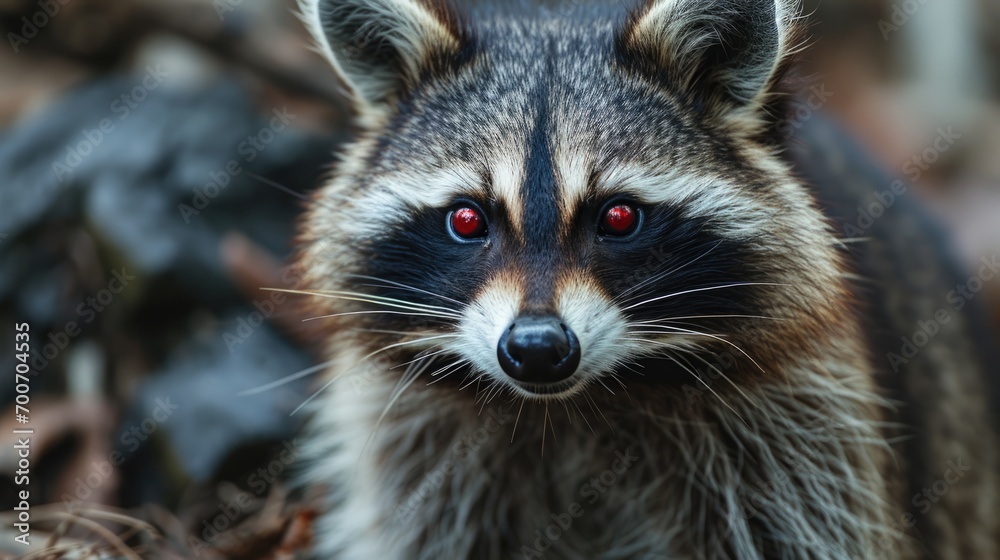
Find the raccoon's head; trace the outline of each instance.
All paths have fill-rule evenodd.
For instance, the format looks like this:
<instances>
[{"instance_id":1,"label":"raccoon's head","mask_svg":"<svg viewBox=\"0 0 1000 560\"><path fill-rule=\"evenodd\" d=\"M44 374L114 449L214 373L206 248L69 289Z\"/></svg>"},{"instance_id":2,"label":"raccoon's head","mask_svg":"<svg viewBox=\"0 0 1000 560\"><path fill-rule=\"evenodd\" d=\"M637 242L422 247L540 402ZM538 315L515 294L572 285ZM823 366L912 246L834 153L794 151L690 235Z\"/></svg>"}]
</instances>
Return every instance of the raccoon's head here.
<instances>
[{"instance_id":1,"label":"raccoon's head","mask_svg":"<svg viewBox=\"0 0 1000 560\"><path fill-rule=\"evenodd\" d=\"M499 8L471 18L439 0L304 0L303 11L322 49L342 79L359 117L360 138L345 149L334 179L317 194L304 227L305 259L313 288L327 291L334 343L369 358L381 352L395 363L433 363L425 380L485 381L531 399L567 397L617 377L644 384L668 387L697 382L690 375L715 353L726 352L737 362L728 375L776 375L784 361L814 354L816 340L841 324L842 281L833 238L804 188L761 139L769 128L768 103L793 44L794 5L790 0L650 0L630 13L589 6L512 15Z\"/></svg>"}]
</instances>

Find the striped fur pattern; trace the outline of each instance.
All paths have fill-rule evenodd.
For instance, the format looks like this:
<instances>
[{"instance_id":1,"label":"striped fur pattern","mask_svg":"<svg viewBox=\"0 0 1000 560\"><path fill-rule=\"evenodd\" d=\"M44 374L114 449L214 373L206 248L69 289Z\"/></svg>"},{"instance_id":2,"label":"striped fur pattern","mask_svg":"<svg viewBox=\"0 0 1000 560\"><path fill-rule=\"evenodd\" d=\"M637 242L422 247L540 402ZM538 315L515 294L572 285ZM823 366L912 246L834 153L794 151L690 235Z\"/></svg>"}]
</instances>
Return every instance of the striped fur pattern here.
<instances>
[{"instance_id":1,"label":"striped fur pattern","mask_svg":"<svg viewBox=\"0 0 1000 560\"><path fill-rule=\"evenodd\" d=\"M438 0L301 0L302 15L345 85L358 113L359 137L342 151L336 173L316 195L303 225L301 260L308 272L310 316L324 316L331 362L313 407L310 483L327 489L329 510L319 523L317 555L326 558L714 558L761 559L918 558L912 536L894 528L901 476L887 440L892 408L878 393L836 239L808 190L762 140L776 84L796 44L796 6L789 0L650 0L631 11L582 4L571 9L484 9L465 14ZM513 382L498 364L497 341L516 317L554 313L577 334L583 352L576 374L545 392ZM626 239L607 239L597 227L604 208L623 200L641 210L640 227ZM446 230L450 210L470 203L481 209L489 230L478 242L460 242Z\"/></svg>"}]
</instances>

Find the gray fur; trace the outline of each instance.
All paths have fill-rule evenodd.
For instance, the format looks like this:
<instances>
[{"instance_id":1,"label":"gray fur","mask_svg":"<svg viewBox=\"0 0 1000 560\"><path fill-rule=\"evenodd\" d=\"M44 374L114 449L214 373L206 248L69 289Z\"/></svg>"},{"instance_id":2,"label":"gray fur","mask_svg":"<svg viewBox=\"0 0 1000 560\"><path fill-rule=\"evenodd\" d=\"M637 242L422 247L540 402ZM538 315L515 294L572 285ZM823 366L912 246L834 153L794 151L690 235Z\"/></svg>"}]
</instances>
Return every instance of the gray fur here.
<instances>
[{"instance_id":1,"label":"gray fur","mask_svg":"<svg viewBox=\"0 0 1000 560\"><path fill-rule=\"evenodd\" d=\"M330 315L327 348L333 359L314 409L310 432L313 466L306 481L329 492L329 510L318 524L317 554L333 558L707 558L762 559L919 558L920 543L891 523L904 511L905 486L891 449L895 412L881 393L846 278L849 273L835 237L809 192L779 155L759 139L770 123L763 109L796 42L792 2L760 2L760 14L735 18L728 2L712 2L721 11L707 15L700 4L687 0L649 1L632 15L592 6L519 15L508 9L441 19L442 5L418 0L303 0L303 13L352 95L362 133L342 154L336 174L317 195L303 226L301 259L317 297L310 302L310 315ZM621 291L603 284L578 235L587 206L618 194L676 210L676 220L700 224L698 231L736 248L748 269L768 282L750 298L762 317L733 317L720 337L700 337L689 332L654 333L631 321ZM467 297L428 304L394 300L394 312L413 316L402 334L386 333L387 320L365 305L386 308L359 278L381 256L374 248L460 196L496 206L496 220L510 223L502 239L490 238L481 253L503 255L456 273L455 283L487 271ZM551 273L552 308L580 334L584 357L574 385L555 395L535 395L509 382L496 362L496 341L536 286L539 266ZM539 129L543 134L556 194L544 209L529 205L523 188ZM746 42L721 39L723 46L743 45L746 50L705 69L708 28L764 37ZM540 213L560 220L550 240L562 256L540 264L530 249ZM582 488L623 460L619 453L637 457L592 504ZM575 503L584 510L544 551L526 553ZM645 380L624 378L627 365L662 353L665 346L673 351ZM344 48L358 28L390 57ZM436 266L415 254L396 257L395 268ZM691 377L683 387L655 381L674 373ZM350 13L351 22L322 20L331 13ZM996 552L988 538L979 537L981 552Z\"/></svg>"}]
</instances>

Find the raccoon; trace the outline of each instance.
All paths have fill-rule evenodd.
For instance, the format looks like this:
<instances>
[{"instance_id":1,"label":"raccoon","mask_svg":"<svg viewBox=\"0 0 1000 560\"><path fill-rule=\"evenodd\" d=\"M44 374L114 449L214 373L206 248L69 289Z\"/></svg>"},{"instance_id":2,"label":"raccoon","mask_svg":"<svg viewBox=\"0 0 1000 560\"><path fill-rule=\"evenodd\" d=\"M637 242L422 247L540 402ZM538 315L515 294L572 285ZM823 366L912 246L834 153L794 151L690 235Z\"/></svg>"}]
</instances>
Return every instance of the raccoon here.
<instances>
[{"instance_id":1,"label":"raccoon","mask_svg":"<svg viewBox=\"0 0 1000 560\"><path fill-rule=\"evenodd\" d=\"M308 484L323 490L326 510L317 523L317 558L957 559L998 557L999 461L989 395L996 394L973 305L951 315L919 353L898 361L885 359L922 320L932 319L958 275L939 264L943 251L905 200L896 205L859 240L848 243L839 227L864 197L889 181L817 117L792 140L778 134L783 77L801 41L798 6L791 0L648 0L632 9L594 5L457 8L441 0L301 0L302 16L342 82L357 115L357 137L343 149L333 177L313 196L302 224L299 263L306 272L309 315L322 318L330 361L310 407Z\"/></svg>"}]
</instances>

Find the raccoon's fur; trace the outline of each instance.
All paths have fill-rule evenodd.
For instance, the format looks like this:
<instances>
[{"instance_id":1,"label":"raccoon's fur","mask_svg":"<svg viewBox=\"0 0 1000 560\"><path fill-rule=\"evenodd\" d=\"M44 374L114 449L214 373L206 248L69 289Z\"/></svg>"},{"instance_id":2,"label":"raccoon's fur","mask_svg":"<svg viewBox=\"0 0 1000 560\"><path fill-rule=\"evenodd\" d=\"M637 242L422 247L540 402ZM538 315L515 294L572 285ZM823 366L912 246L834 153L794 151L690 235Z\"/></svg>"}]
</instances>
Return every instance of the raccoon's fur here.
<instances>
[{"instance_id":1,"label":"raccoon's fur","mask_svg":"<svg viewBox=\"0 0 1000 560\"><path fill-rule=\"evenodd\" d=\"M302 13L357 109L359 136L343 150L334 177L316 194L303 224L300 262L308 275L310 315L325 317L331 363L312 403L310 484L326 489L328 510L317 524L318 558L618 558L707 559L997 558L999 457L984 356L976 354L972 305L950 319L918 354L894 372L884 356L935 314L954 282L937 263L940 251L924 248L923 261L906 262L924 243L919 223L907 223L902 202L869 231L874 238L846 245L840 224L881 179L867 168L856 172L828 131L775 147L777 86L799 41L793 0L649 0L632 10L591 5L460 10L437 0L302 0ZM521 328L523 348L556 352L542 367L506 346Z\"/></svg>"}]
</instances>

